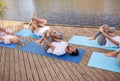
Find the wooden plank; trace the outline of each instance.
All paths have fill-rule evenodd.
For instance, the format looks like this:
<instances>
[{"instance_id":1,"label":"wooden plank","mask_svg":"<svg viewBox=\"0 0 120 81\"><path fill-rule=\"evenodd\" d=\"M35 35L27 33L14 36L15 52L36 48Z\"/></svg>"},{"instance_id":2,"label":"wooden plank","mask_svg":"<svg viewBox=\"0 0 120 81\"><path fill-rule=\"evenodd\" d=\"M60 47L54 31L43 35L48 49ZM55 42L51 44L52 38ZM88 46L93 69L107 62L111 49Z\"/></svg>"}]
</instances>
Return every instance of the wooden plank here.
<instances>
[{"instance_id":1,"label":"wooden plank","mask_svg":"<svg viewBox=\"0 0 120 81\"><path fill-rule=\"evenodd\" d=\"M44 73L47 81L53 81L53 80L49 72L49 70L48 70L46 65L45 64L44 59L43 61L43 56L39 56L39 58L38 56L39 62L42 67Z\"/></svg>"},{"instance_id":2,"label":"wooden plank","mask_svg":"<svg viewBox=\"0 0 120 81\"><path fill-rule=\"evenodd\" d=\"M15 54L13 49L10 49L10 81L15 81Z\"/></svg>"},{"instance_id":3,"label":"wooden plank","mask_svg":"<svg viewBox=\"0 0 120 81\"><path fill-rule=\"evenodd\" d=\"M48 58L49 61L52 66L52 67L54 70L56 74L59 79L59 81L65 81L65 80L64 76L60 70L57 66L55 62L52 58Z\"/></svg>"},{"instance_id":4,"label":"wooden plank","mask_svg":"<svg viewBox=\"0 0 120 81\"><path fill-rule=\"evenodd\" d=\"M77 76L73 73L76 72L74 69L74 72L71 70L72 65L70 68L69 64L72 62L61 61L61 63L64 68L71 78L73 80L78 81L78 77L75 77Z\"/></svg>"},{"instance_id":5,"label":"wooden plank","mask_svg":"<svg viewBox=\"0 0 120 81\"><path fill-rule=\"evenodd\" d=\"M19 57L18 53L19 54L17 50L13 51L15 52L15 77L16 81L21 81L21 77L20 68Z\"/></svg>"},{"instance_id":6,"label":"wooden plank","mask_svg":"<svg viewBox=\"0 0 120 81\"><path fill-rule=\"evenodd\" d=\"M5 59L6 57L5 52L5 48L1 48L3 49L0 49L2 57L1 56L0 67L0 81L4 81L4 75L5 71L4 73L5 69Z\"/></svg>"},{"instance_id":7,"label":"wooden plank","mask_svg":"<svg viewBox=\"0 0 120 81\"><path fill-rule=\"evenodd\" d=\"M46 78L41 65L39 62L39 58L38 60L39 55L33 55L33 57L35 64L38 74L38 75L40 79L40 81L46 81Z\"/></svg>"},{"instance_id":8,"label":"wooden plank","mask_svg":"<svg viewBox=\"0 0 120 81\"><path fill-rule=\"evenodd\" d=\"M23 54L25 65L27 77L27 81L34 81L33 78L33 77L30 65L28 60L27 53L25 52L23 52Z\"/></svg>"},{"instance_id":9,"label":"wooden plank","mask_svg":"<svg viewBox=\"0 0 120 81\"><path fill-rule=\"evenodd\" d=\"M4 76L4 81L9 81L10 77L9 76L10 73L9 68L9 57L10 53L9 55L9 49L5 49L5 56L6 54L5 61L5 65L4 69L5 67L4 73L5 71Z\"/></svg>"},{"instance_id":10,"label":"wooden plank","mask_svg":"<svg viewBox=\"0 0 120 81\"><path fill-rule=\"evenodd\" d=\"M71 70L70 74L72 74L71 77L73 78L74 75L75 77L76 78L72 80L79 81L80 80L81 81L85 81L87 79L83 79L85 78L81 75L83 74L80 74L76 68L75 66L74 68L74 63L70 62L71 63L68 62L64 62L63 66L65 66Z\"/></svg>"},{"instance_id":11,"label":"wooden plank","mask_svg":"<svg viewBox=\"0 0 120 81\"><path fill-rule=\"evenodd\" d=\"M27 54L29 61L31 69L33 76L33 80L36 81L40 81L39 77L38 76L38 72L36 71L36 67L34 61L33 60L33 56L30 52L30 54Z\"/></svg>"},{"instance_id":12,"label":"wooden plank","mask_svg":"<svg viewBox=\"0 0 120 81\"><path fill-rule=\"evenodd\" d=\"M51 65L50 62L49 63L48 58L49 58L51 57L43 57L43 59L47 67L47 68L49 71L53 80L54 81L59 81L58 77L57 77L55 72L54 71L52 67L52 63ZM51 60L52 60L53 59L51 59Z\"/></svg>"},{"instance_id":13,"label":"wooden plank","mask_svg":"<svg viewBox=\"0 0 120 81\"><path fill-rule=\"evenodd\" d=\"M27 81L27 75L25 65L25 61L24 60L22 51L19 51L19 57L20 65L21 77L21 81Z\"/></svg>"},{"instance_id":14,"label":"wooden plank","mask_svg":"<svg viewBox=\"0 0 120 81\"><path fill-rule=\"evenodd\" d=\"M61 63L59 62L62 60L54 59L56 60L56 64L62 73L64 77L66 80L67 81L72 81L72 78L71 78L63 67ZM66 67L66 69L67 69L67 68Z\"/></svg>"}]
</instances>

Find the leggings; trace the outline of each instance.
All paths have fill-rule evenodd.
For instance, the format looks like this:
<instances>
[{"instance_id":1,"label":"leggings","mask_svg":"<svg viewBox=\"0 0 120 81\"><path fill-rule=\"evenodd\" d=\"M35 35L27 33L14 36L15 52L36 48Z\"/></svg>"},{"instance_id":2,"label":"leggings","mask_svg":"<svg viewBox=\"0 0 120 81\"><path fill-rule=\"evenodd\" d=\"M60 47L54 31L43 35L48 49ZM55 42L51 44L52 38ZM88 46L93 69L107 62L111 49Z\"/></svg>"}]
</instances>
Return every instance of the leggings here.
<instances>
[{"instance_id":1,"label":"leggings","mask_svg":"<svg viewBox=\"0 0 120 81\"><path fill-rule=\"evenodd\" d=\"M97 40L98 44L103 45L107 44L106 43L106 37L101 33L103 32L98 31L97 33L96 31L95 38L97 38Z\"/></svg>"}]
</instances>

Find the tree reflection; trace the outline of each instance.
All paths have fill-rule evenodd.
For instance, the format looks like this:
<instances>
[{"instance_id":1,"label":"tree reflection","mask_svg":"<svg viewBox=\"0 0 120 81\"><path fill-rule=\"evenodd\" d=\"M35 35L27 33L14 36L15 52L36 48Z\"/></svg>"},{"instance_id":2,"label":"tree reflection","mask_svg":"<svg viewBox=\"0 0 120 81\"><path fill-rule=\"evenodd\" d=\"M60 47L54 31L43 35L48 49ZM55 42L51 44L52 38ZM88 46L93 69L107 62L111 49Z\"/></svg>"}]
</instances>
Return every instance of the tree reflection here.
<instances>
[{"instance_id":1,"label":"tree reflection","mask_svg":"<svg viewBox=\"0 0 120 81\"><path fill-rule=\"evenodd\" d=\"M5 7L5 2L1 1L0 2L0 17L2 17Z\"/></svg>"}]
</instances>

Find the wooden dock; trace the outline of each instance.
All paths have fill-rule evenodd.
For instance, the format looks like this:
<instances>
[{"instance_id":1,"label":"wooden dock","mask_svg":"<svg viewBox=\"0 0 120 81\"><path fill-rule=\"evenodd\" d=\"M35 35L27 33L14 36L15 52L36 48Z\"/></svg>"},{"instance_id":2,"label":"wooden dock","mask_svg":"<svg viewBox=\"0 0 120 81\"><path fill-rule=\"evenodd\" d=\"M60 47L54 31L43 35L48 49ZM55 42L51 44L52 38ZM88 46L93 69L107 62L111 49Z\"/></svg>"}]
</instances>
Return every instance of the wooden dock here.
<instances>
[{"instance_id":1,"label":"wooden dock","mask_svg":"<svg viewBox=\"0 0 120 81\"><path fill-rule=\"evenodd\" d=\"M120 73L117 73L100 69L94 68L87 66L88 63L91 56L92 51L105 52L109 52L111 51L96 48L92 48L84 46L80 46L76 45L75 46L79 48L86 49L86 52L81 61L79 64L74 63L56 59L54 59L47 57L34 54L32 54L24 52L17 50L23 45L19 45L17 48L13 49L6 48L4 47L0 47L0 81L120 81ZM60 31L64 33L65 37L65 41L67 41L74 35L78 35L89 36L93 35L94 32L97 31L97 28L75 27L71 27L67 26L68 27L58 26L49 26L59 31ZM13 29L14 33L22 29L24 29L24 24L23 22L9 21L0 20L0 26L3 26L8 28ZM26 39L26 43L30 41L35 40L33 38L25 37L20 37ZM120 34L120 30L117 30L116 32L119 36Z\"/></svg>"}]
</instances>

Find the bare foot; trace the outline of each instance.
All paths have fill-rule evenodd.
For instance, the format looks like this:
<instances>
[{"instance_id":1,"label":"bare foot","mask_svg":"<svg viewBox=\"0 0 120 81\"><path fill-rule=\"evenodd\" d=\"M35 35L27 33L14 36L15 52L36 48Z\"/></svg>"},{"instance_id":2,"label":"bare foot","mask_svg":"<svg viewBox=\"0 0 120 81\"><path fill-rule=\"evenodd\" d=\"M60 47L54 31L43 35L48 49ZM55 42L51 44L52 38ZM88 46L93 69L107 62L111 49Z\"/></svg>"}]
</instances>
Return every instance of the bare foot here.
<instances>
[{"instance_id":1,"label":"bare foot","mask_svg":"<svg viewBox=\"0 0 120 81\"><path fill-rule=\"evenodd\" d=\"M36 43L41 44L42 40L43 39L38 39L40 40L35 40Z\"/></svg>"},{"instance_id":2,"label":"bare foot","mask_svg":"<svg viewBox=\"0 0 120 81\"><path fill-rule=\"evenodd\" d=\"M24 25L24 28L27 29L29 28L29 23L28 25Z\"/></svg>"},{"instance_id":3,"label":"bare foot","mask_svg":"<svg viewBox=\"0 0 120 81\"><path fill-rule=\"evenodd\" d=\"M34 14L33 12L31 18L34 18Z\"/></svg>"},{"instance_id":4,"label":"bare foot","mask_svg":"<svg viewBox=\"0 0 120 81\"><path fill-rule=\"evenodd\" d=\"M117 56L112 53L105 53L106 56L111 57L115 57Z\"/></svg>"},{"instance_id":5,"label":"bare foot","mask_svg":"<svg viewBox=\"0 0 120 81\"><path fill-rule=\"evenodd\" d=\"M92 37L88 37L89 40L95 40L96 39L93 35Z\"/></svg>"}]
</instances>

